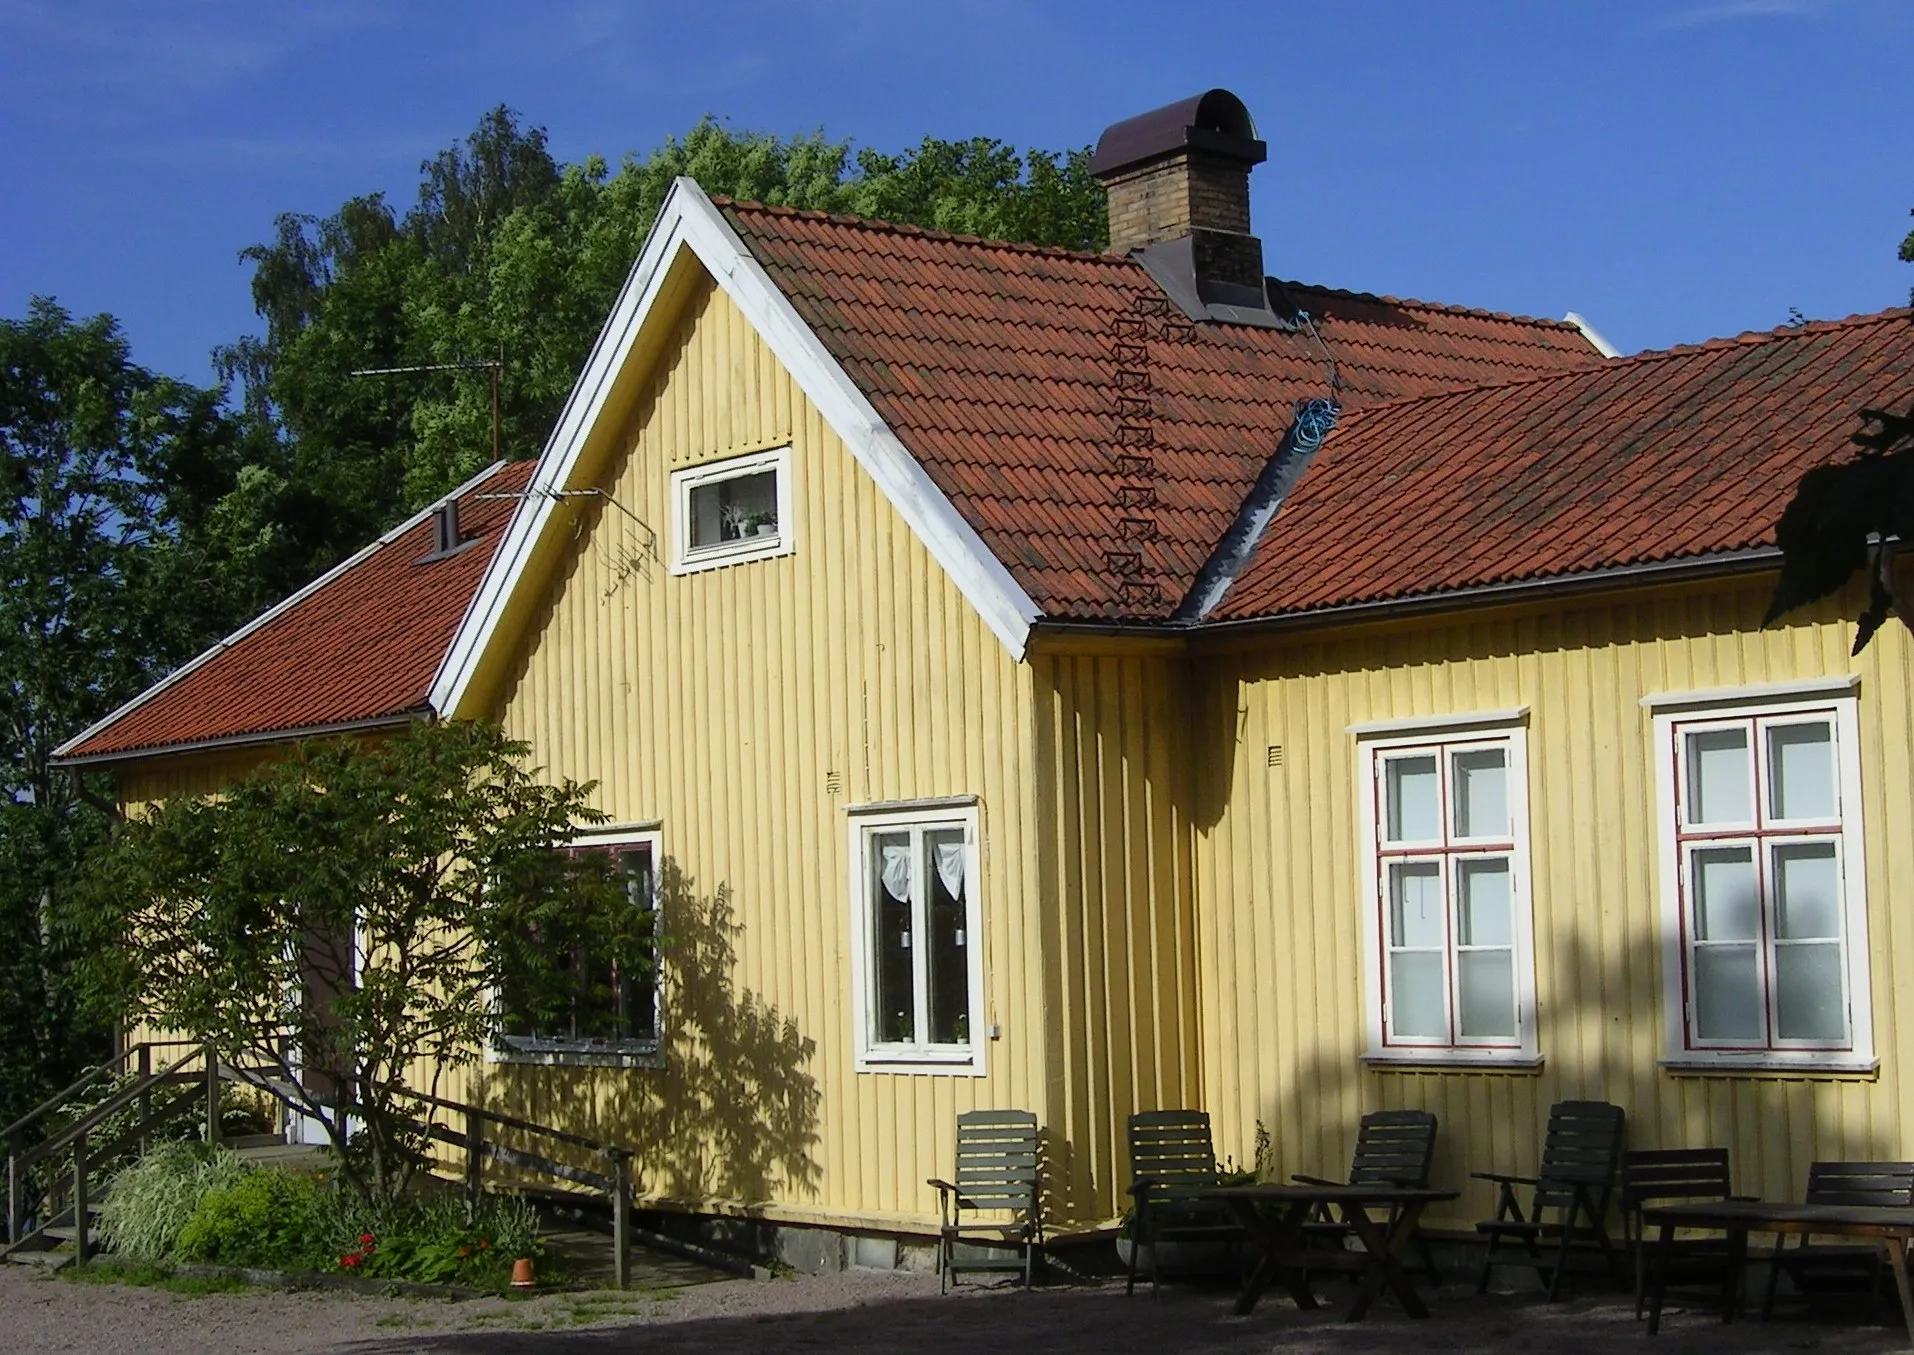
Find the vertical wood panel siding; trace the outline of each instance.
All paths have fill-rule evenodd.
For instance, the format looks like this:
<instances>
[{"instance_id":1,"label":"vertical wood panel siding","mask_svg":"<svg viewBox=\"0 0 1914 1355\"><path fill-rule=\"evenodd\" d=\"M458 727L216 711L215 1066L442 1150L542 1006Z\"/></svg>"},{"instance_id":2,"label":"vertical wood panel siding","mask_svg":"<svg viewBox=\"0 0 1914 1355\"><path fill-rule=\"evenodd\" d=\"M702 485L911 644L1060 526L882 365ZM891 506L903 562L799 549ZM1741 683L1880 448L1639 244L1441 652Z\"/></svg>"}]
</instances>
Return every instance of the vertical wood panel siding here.
<instances>
[{"instance_id":1,"label":"vertical wood panel siding","mask_svg":"<svg viewBox=\"0 0 1914 1355\"><path fill-rule=\"evenodd\" d=\"M663 1068L576 1070L489 1065L475 1074L485 1096L529 1114L634 1145L645 1195L697 1204L768 1203L788 1213L922 1225L936 1206L924 1177L949 1173L956 1113L1012 1105L1047 1113L1051 1055L1043 1028L1043 894L1037 882L1030 670L1013 662L720 290L696 286L619 449L597 483L618 507L576 498L576 537L535 618L499 710L510 732L530 741L547 775L598 782L594 801L617 822L660 821L666 873L666 1054ZM1001 1025L982 1078L855 1071L846 805L949 795L979 796L986 1008L973 1020ZM677 577L668 574L671 470L788 442L793 454L795 554Z\"/></svg>"},{"instance_id":2,"label":"vertical wood panel siding","mask_svg":"<svg viewBox=\"0 0 1914 1355\"><path fill-rule=\"evenodd\" d=\"M1244 1156L1258 1120L1268 1127L1280 1170L1322 1172L1346 1167L1357 1117L1368 1108L1425 1107L1441 1117L1438 1179L1470 1190L1445 1223L1484 1217L1492 1202L1468 1170L1532 1171L1548 1106L1559 1098L1600 1097L1625 1106L1634 1147L1722 1144L1731 1148L1738 1191L1796 1199L1811 1159L1914 1157L1903 1057L1914 1050L1914 1024L1902 1010L1894 975L1914 971L1914 933L1901 914L1914 881L1909 788L1914 785L1914 712L1905 632L1889 626L1859 659L1848 659L1852 612L1830 607L1778 630L1759 631L1766 582L1571 604L1512 616L1295 639L1201 659L1196 771L1195 874L1202 911L1203 1064L1221 1149ZM1701 1075L1664 1070L1658 811L1646 694L1788 681L1858 671L1874 1033L1882 1068L1877 1076ZM1357 745L1351 723L1510 708L1527 705L1535 952L1542 1068L1533 1072L1418 1071L1365 1068ZM1285 749L1281 767L1267 766L1271 744Z\"/></svg>"},{"instance_id":3,"label":"vertical wood panel siding","mask_svg":"<svg viewBox=\"0 0 1914 1355\"><path fill-rule=\"evenodd\" d=\"M1047 1021L1054 1062L1049 1128L1069 1154L1055 1206L1073 1219L1103 1219L1122 1211L1128 1182L1126 1121L1134 1110L1201 1105L1193 897L1189 848L1187 748L1182 739L1187 682L1181 658L1038 654L1032 660L1037 694L1036 765L1042 785L1042 896L1055 907L1044 934L1051 1004Z\"/></svg>"}]
</instances>

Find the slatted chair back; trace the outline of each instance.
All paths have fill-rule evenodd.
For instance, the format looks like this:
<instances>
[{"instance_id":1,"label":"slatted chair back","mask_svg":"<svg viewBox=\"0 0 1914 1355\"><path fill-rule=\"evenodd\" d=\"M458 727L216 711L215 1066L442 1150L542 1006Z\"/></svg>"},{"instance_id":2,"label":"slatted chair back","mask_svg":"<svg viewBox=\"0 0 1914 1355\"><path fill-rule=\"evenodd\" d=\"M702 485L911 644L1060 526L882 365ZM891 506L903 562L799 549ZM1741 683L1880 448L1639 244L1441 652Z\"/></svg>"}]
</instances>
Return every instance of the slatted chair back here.
<instances>
[{"instance_id":1,"label":"slatted chair back","mask_svg":"<svg viewBox=\"0 0 1914 1355\"><path fill-rule=\"evenodd\" d=\"M1363 1115L1359 1123L1358 1137L1348 1180L1353 1184L1382 1184L1418 1188L1427 1187L1432 1166L1438 1121L1434 1113L1418 1110L1384 1110Z\"/></svg>"},{"instance_id":2,"label":"slatted chair back","mask_svg":"<svg viewBox=\"0 0 1914 1355\"><path fill-rule=\"evenodd\" d=\"M1631 1217L1643 1209L1666 1203L1727 1199L1731 1193L1729 1154L1727 1148L1711 1148L1638 1150L1625 1153L1622 1162L1622 1207Z\"/></svg>"},{"instance_id":3,"label":"slatted chair back","mask_svg":"<svg viewBox=\"0 0 1914 1355\"><path fill-rule=\"evenodd\" d=\"M1169 1186L1201 1187L1216 1185L1218 1177L1209 1113L1201 1110L1160 1110L1135 1113L1127 1121L1133 1181L1146 1181Z\"/></svg>"},{"instance_id":4,"label":"slatted chair back","mask_svg":"<svg viewBox=\"0 0 1914 1355\"><path fill-rule=\"evenodd\" d=\"M961 1113L957 1118L955 1183L964 1208L1012 1210L1034 1217L1039 1187L1039 1148L1037 1118L1032 1112L1013 1110L981 1110Z\"/></svg>"},{"instance_id":5,"label":"slatted chair back","mask_svg":"<svg viewBox=\"0 0 1914 1355\"><path fill-rule=\"evenodd\" d=\"M1586 1201L1598 1215L1606 1212L1623 1148L1625 1114L1621 1107L1604 1101L1563 1101L1551 1107L1535 1199L1540 1208L1568 1208L1574 1203L1577 1186L1584 1191Z\"/></svg>"},{"instance_id":6,"label":"slatted chair back","mask_svg":"<svg viewBox=\"0 0 1914 1355\"><path fill-rule=\"evenodd\" d=\"M1807 1204L1904 1207L1914 1206L1914 1162L1815 1162L1810 1165L1806 1197Z\"/></svg>"}]
</instances>

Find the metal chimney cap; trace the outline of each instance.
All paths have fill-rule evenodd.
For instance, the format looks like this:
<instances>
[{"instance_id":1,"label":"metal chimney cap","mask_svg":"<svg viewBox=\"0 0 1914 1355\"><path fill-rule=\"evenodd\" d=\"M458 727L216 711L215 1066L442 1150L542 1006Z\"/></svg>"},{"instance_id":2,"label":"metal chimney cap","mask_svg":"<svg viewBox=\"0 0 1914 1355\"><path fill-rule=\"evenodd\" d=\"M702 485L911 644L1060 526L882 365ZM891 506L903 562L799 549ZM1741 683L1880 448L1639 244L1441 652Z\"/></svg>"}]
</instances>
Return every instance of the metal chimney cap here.
<instances>
[{"instance_id":1,"label":"metal chimney cap","mask_svg":"<svg viewBox=\"0 0 1914 1355\"><path fill-rule=\"evenodd\" d=\"M1197 150L1241 162L1246 169L1267 159L1267 145L1256 138L1255 126L1244 103L1228 90L1217 88L1111 125L1099 138L1090 166L1091 173L1101 179L1142 163L1184 151Z\"/></svg>"}]
</instances>

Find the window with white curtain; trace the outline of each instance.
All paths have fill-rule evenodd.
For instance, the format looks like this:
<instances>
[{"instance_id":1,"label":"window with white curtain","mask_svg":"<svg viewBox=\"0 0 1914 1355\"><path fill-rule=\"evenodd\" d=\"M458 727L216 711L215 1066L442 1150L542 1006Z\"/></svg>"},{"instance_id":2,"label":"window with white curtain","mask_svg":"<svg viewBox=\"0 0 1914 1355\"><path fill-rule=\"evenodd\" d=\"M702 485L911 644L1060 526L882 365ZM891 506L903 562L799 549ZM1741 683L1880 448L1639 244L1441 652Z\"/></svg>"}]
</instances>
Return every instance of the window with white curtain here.
<instances>
[{"instance_id":1,"label":"window with white curtain","mask_svg":"<svg viewBox=\"0 0 1914 1355\"><path fill-rule=\"evenodd\" d=\"M860 1068L910 1066L981 1072L982 963L975 808L858 812L852 818L853 933L856 941L858 1046Z\"/></svg>"},{"instance_id":2,"label":"window with white curtain","mask_svg":"<svg viewBox=\"0 0 1914 1355\"><path fill-rule=\"evenodd\" d=\"M1860 839L1857 737L1853 698L1667 711L1656 719L1664 835L1663 882L1671 1056L1678 1062L1754 1060L1815 1066L1827 1060L1872 1062L1866 1015L1866 919Z\"/></svg>"},{"instance_id":3,"label":"window with white curtain","mask_svg":"<svg viewBox=\"0 0 1914 1355\"><path fill-rule=\"evenodd\" d=\"M1421 731L1362 739L1370 1004L1370 1057L1381 1059L1456 1061L1532 1061L1536 1052L1528 867L1525 731L1516 727Z\"/></svg>"}]
</instances>

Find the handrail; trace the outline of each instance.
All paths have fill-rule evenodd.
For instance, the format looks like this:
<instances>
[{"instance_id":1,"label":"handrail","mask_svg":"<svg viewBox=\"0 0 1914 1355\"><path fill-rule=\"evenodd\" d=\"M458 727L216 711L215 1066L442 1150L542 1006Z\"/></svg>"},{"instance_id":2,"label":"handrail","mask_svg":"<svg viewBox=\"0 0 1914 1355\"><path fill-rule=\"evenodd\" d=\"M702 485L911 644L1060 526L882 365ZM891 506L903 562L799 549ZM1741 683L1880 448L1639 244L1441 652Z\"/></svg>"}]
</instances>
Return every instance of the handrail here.
<instances>
[{"instance_id":1,"label":"handrail","mask_svg":"<svg viewBox=\"0 0 1914 1355\"><path fill-rule=\"evenodd\" d=\"M140 1095L176 1079L179 1072L186 1064L201 1056L203 1050L195 1049L164 1069L130 1085L51 1138L16 1155L22 1166L30 1166L58 1152L96 1128L108 1118L138 1099Z\"/></svg>"},{"instance_id":2,"label":"handrail","mask_svg":"<svg viewBox=\"0 0 1914 1355\"><path fill-rule=\"evenodd\" d=\"M15 1135L39 1119L61 1107L73 1096L82 1091L143 1048L151 1049L191 1044L195 1042L183 1040L148 1041L129 1046L101 1063L89 1069L75 1082L0 1131L0 1140L11 1141Z\"/></svg>"},{"instance_id":3,"label":"handrail","mask_svg":"<svg viewBox=\"0 0 1914 1355\"><path fill-rule=\"evenodd\" d=\"M398 1094L432 1107L468 1114L476 1114L496 1124L534 1134L610 1156L630 1156L631 1150L501 1113L488 1108L399 1087Z\"/></svg>"}]
</instances>

